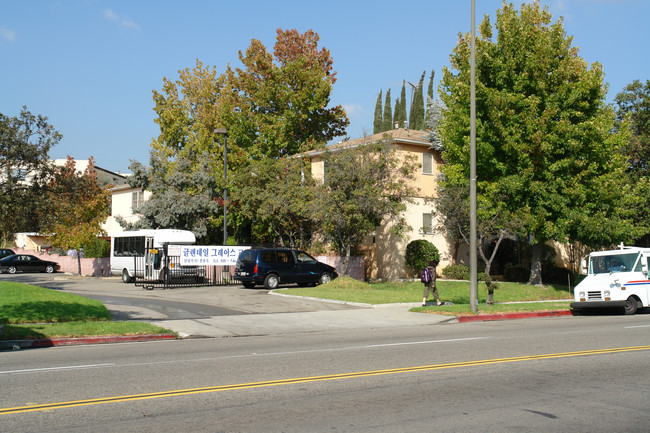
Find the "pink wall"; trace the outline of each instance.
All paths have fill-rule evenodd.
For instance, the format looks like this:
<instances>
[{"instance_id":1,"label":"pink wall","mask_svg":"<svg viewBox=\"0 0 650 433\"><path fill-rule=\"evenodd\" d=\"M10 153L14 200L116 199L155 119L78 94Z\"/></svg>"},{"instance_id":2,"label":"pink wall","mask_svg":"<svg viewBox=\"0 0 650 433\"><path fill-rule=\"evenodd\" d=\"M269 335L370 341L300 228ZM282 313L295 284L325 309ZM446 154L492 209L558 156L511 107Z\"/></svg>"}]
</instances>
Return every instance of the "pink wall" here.
<instances>
[{"instance_id":1,"label":"pink wall","mask_svg":"<svg viewBox=\"0 0 650 433\"><path fill-rule=\"evenodd\" d=\"M64 256L60 256L57 254L50 254L43 252L39 252L31 250L15 249L13 250L18 254L30 254L45 260L57 262L61 267L60 272L64 272L76 274L78 273L78 263L76 257ZM110 262L109 258L81 258L81 276L110 276Z\"/></svg>"}]
</instances>

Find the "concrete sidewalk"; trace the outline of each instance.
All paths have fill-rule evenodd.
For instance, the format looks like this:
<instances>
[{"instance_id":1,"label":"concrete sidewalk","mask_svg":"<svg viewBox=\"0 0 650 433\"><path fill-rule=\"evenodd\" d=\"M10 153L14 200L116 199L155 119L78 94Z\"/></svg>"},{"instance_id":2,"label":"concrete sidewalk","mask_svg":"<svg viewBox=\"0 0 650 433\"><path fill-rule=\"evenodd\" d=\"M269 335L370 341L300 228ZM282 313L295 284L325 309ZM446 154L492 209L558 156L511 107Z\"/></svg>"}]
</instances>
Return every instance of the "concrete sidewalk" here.
<instances>
[{"instance_id":1,"label":"concrete sidewalk","mask_svg":"<svg viewBox=\"0 0 650 433\"><path fill-rule=\"evenodd\" d=\"M374 308L369 307L350 310L340 310L286 313L233 315L190 320L170 320L148 321L152 324L175 331L183 338L218 337L248 336L259 335L273 335L358 329L392 328L404 326L421 326L457 321L456 316L445 316L433 314L411 313L409 309L419 304Z\"/></svg>"}]
</instances>

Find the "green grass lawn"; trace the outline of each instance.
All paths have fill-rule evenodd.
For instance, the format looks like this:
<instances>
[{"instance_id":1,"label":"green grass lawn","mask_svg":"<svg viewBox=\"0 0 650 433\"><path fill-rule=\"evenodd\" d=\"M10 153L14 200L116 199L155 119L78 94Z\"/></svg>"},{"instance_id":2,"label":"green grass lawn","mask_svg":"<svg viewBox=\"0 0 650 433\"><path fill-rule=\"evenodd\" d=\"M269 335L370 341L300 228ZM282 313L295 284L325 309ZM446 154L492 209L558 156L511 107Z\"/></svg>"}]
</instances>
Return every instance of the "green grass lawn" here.
<instances>
[{"instance_id":1,"label":"green grass lawn","mask_svg":"<svg viewBox=\"0 0 650 433\"><path fill-rule=\"evenodd\" d=\"M0 339L6 340L11 339L97 336L120 335L134 335L171 333L171 331L142 322L113 322L109 312L100 301L86 298L71 294L20 283L4 281L0 281L0 323L3 327Z\"/></svg>"},{"instance_id":2,"label":"green grass lawn","mask_svg":"<svg viewBox=\"0 0 650 433\"><path fill-rule=\"evenodd\" d=\"M300 288L282 289L277 291L285 294L360 303L375 304L402 303L421 303L424 286L419 282L386 282L369 284L352 279L348 277L342 277L334 280L327 284L310 288ZM479 311L485 313L492 312L529 311L544 311L568 309L573 297L566 288L553 286L534 286L518 283L501 282L494 294L495 305L489 306L485 305L487 290L485 284L479 282L478 291ZM434 312L453 314L459 314L470 313L469 302L469 282L438 280L437 285L439 294L442 301L451 302L455 305L437 307L431 306L414 308L413 311ZM548 300L562 300L562 302L548 303L542 302L528 303L532 301L546 301ZM527 302L519 304L499 304L505 302Z\"/></svg>"}]
</instances>

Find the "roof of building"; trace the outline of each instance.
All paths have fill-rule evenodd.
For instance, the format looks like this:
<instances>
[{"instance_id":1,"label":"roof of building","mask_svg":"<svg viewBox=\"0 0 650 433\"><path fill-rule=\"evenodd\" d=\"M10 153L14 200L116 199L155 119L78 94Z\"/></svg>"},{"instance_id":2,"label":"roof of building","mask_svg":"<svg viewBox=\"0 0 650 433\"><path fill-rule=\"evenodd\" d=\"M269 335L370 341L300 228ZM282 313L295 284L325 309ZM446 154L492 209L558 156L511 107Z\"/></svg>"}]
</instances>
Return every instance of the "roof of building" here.
<instances>
[{"instance_id":1,"label":"roof of building","mask_svg":"<svg viewBox=\"0 0 650 433\"><path fill-rule=\"evenodd\" d=\"M412 144L429 147L431 143L429 139L430 133L426 131L414 130L399 128L398 128L380 133L362 137L351 140L346 140L327 146L327 150L332 150L348 148L375 142L382 140L385 134L393 138L393 142L408 144ZM302 156L316 156L325 152L322 150L312 150L299 155Z\"/></svg>"}]
</instances>

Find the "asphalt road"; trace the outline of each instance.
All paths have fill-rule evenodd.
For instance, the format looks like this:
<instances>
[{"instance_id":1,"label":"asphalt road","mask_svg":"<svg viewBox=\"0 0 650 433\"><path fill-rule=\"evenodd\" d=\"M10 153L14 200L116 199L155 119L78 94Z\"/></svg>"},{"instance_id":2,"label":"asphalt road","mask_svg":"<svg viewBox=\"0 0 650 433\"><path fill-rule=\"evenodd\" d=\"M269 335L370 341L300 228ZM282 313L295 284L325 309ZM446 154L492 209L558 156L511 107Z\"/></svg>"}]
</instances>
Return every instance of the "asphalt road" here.
<instances>
[{"instance_id":1,"label":"asphalt road","mask_svg":"<svg viewBox=\"0 0 650 433\"><path fill-rule=\"evenodd\" d=\"M347 431L398 432L463 431L616 432L647 431L650 420L650 315L622 316L615 315L402 327L391 329L371 329L270 336L64 347L0 353L0 430L15 432L179 432L276 432Z\"/></svg>"}]
</instances>

